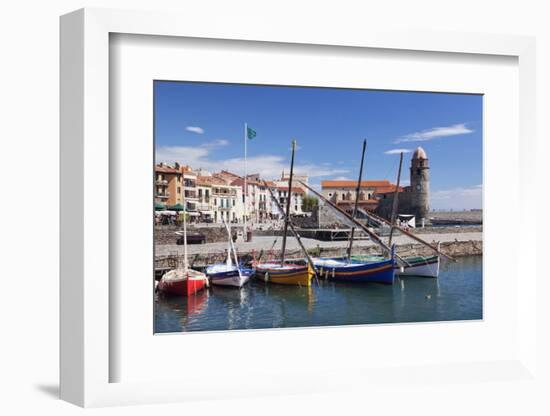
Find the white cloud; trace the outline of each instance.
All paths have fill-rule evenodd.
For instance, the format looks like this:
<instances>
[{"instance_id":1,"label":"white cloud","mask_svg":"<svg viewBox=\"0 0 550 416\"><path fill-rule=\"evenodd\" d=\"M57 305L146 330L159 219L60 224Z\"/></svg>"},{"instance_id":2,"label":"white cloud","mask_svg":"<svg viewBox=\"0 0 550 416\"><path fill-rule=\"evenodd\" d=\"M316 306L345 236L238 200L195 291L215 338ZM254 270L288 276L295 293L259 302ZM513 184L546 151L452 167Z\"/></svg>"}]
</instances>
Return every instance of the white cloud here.
<instances>
[{"instance_id":1,"label":"white cloud","mask_svg":"<svg viewBox=\"0 0 550 416\"><path fill-rule=\"evenodd\" d=\"M192 132L198 134L202 134L204 133L204 129L200 127L196 126L188 126L184 129L190 132Z\"/></svg>"},{"instance_id":2,"label":"white cloud","mask_svg":"<svg viewBox=\"0 0 550 416\"><path fill-rule=\"evenodd\" d=\"M399 148L397 149L393 149L383 152L386 154L390 155L404 153L409 153L413 151L410 149L403 149Z\"/></svg>"},{"instance_id":3,"label":"white cloud","mask_svg":"<svg viewBox=\"0 0 550 416\"><path fill-rule=\"evenodd\" d=\"M481 184L468 187L459 187L450 189L434 191L430 192L430 208L435 209L451 209L455 210L468 209L473 209L482 208L482 201L483 187Z\"/></svg>"},{"instance_id":4,"label":"white cloud","mask_svg":"<svg viewBox=\"0 0 550 416\"><path fill-rule=\"evenodd\" d=\"M206 143L200 146L193 147L189 146L163 146L156 149L156 163L164 162L170 164L177 162L184 165L188 165L195 169L202 168L209 171L227 170L242 175L244 174L244 158L238 157L221 160L216 160L212 158L212 151L217 148L225 146L229 143L227 140L221 139L212 142ZM247 158L247 173L260 173L263 178L268 179L279 178L283 170L288 171L289 167L289 159L281 156L265 154ZM307 174L310 178L336 175L348 173L349 169L336 168L330 165L323 165L307 163L301 163L297 160L295 168L295 172L298 174L302 173Z\"/></svg>"},{"instance_id":5,"label":"white cloud","mask_svg":"<svg viewBox=\"0 0 550 416\"><path fill-rule=\"evenodd\" d=\"M444 137L468 134L472 133L475 131L465 126L465 123L442 127L433 127L433 128L405 135L395 140L394 143L413 142L420 142L432 140L437 138Z\"/></svg>"},{"instance_id":6,"label":"white cloud","mask_svg":"<svg viewBox=\"0 0 550 416\"><path fill-rule=\"evenodd\" d=\"M332 180L341 180L339 181L353 180L347 176L339 175L341 176L337 176L333 178L330 179Z\"/></svg>"},{"instance_id":7,"label":"white cloud","mask_svg":"<svg viewBox=\"0 0 550 416\"><path fill-rule=\"evenodd\" d=\"M210 149L221 147L225 146L229 144L229 141L225 139L218 139L211 142L205 143L200 146L200 147Z\"/></svg>"}]
</instances>

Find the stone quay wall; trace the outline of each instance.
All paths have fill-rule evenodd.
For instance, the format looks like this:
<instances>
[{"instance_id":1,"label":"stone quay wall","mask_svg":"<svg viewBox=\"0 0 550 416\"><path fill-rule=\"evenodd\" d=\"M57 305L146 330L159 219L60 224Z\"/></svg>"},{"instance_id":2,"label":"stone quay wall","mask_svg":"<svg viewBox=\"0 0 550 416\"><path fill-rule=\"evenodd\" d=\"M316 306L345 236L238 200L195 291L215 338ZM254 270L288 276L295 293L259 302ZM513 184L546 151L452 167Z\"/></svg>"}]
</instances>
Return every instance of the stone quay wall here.
<instances>
[{"instance_id":1,"label":"stone quay wall","mask_svg":"<svg viewBox=\"0 0 550 416\"><path fill-rule=\"evenodd\" d=\"M483 251L483 246L482 241L470 241L453 241L441 243L441 251L446 254L452 257L456 257L476 255L482 255ZM224 262L226 257L225 253L200 253L189 255L189 260L191 267L201 268L214 263ZM397 246L397 252L401 257L422 255L424 256L431 255L434 252L422 244L416 243L410 244L401 244ZM155 268L173 268L182 263L182 254L171 253L161 256L157 256L155 260ZM313 256L324 257L342 256L342 247L315 247L308 249L308 253ZM363 247L356 247L353 251L353 255L370 255L379 254L380 250L377 246L372 245ZM267 256L261 252L252 252L240 252L239 257L245 264L250 263L253 259L261 256L261 260L267 260ZM299 250L287 250L286 258L303 258L303 253ZM280 255L280 250L275 250L270 254L272 258L277 259Z\"/></svg>"}]
</instances>

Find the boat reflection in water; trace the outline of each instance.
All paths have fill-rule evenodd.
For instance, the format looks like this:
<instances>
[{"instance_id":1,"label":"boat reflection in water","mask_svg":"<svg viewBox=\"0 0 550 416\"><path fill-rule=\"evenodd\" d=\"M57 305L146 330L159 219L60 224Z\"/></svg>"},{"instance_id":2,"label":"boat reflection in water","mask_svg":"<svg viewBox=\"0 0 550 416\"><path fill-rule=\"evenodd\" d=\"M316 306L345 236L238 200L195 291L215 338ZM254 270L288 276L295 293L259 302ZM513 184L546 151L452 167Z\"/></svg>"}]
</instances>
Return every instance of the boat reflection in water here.
<instances>
[{"instance_id":1,"label":"boat reflection in water","mask_svg":"<svg viewBox=\"0 0 550 416\"><path fill-rule=\"evenodd\" d=\"M193 319L205 313L208 307L208 299L210 294L208 290L203 290L189 296L166 296L161 293L157 293L155 305L157 318L155 321L155 332L171 332L162 330L167 326L184 328L190 325Z\"/></svg>"}]
</instances>

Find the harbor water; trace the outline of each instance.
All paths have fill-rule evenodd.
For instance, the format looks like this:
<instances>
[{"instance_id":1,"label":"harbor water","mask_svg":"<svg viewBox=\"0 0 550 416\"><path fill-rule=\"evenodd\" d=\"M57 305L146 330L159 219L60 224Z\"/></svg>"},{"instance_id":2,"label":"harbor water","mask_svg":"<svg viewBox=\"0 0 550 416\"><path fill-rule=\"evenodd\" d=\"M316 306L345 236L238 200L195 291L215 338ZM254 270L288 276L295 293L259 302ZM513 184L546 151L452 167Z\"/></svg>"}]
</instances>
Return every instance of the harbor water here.
<instances>
[{"instance_id":1,"label":"harbor water","mask_svg":"<svg viewBox=\"0 0 550 416\"><path fill-rule=\"evenodd\" d=\"M482 256L459 257L456 263L442 261L439 279L407 276L396 277L394 285L337 283L321 280L318 285L314 279L310 288L271 284L253 279L241 289L215 286L189 297L168 298L155 295L155 333L302 327L389 323L465 320L482 320Z\"/></svg>"}]
</instances>

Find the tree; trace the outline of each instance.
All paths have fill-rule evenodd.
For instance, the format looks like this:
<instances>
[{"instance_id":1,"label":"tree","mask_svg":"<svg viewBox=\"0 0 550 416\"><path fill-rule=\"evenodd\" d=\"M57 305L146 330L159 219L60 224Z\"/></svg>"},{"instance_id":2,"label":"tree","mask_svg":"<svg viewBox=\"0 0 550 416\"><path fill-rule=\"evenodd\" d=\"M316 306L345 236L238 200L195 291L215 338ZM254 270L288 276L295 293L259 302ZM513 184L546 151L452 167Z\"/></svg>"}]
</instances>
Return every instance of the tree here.
<instances>
[{"instance_id":1,"label":"tree","mask_svg":"<svg viewBox=\"0 0 550 416\"><path fill-rule=\"evenodd\" d=\"M312 196L305 195L302 200L302 211L307 212L312 212L318 205L318 200L316 197Z\"/></svg>"}]
</instances>

